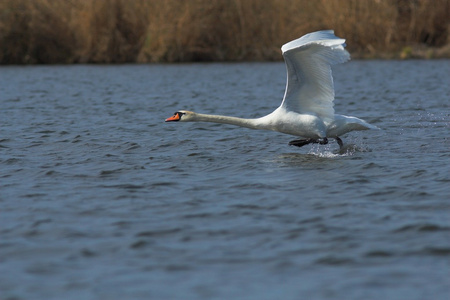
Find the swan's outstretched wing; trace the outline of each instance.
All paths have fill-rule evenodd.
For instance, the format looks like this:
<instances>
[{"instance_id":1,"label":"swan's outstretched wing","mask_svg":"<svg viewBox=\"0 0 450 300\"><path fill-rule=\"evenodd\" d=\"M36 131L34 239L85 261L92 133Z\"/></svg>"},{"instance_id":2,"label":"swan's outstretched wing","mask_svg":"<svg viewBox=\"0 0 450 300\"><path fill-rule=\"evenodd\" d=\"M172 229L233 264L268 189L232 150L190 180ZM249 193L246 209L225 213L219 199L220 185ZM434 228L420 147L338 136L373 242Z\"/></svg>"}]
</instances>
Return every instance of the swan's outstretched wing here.
<instances>
[{"instance_id":1,"label":"swan's outstretched wing","mask_svg":"<svg viewBox=\"0 0 450 300\"><path fill-rule=\"evenodd\" d=\"M349 53L344 49L345 45L345 40L335 36L332 30L314 32L306 35L300 38L283 45L281 49L284 57L287 68L287 85L283 101L281 105L288 110L300 113L311 113L325 119L333 119L334 115L333 101L334 99L334 88L331 70L331 65L344 62L350 59Z\"/></svg>"}]
</instances>

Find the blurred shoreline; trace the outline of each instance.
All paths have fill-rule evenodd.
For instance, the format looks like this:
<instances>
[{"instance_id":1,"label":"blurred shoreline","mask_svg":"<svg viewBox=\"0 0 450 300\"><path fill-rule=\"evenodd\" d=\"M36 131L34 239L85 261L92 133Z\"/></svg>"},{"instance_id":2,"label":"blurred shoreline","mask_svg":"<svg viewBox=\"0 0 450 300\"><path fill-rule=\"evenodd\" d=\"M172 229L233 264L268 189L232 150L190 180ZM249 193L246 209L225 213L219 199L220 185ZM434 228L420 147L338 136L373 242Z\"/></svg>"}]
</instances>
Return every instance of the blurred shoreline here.
<instances>
[{"instance_id":1,"label":"blurred shoreline","mask_svg":"<svg viewBox=\"0 0 450 300\"><path fill-rule=\"evenodd\" d=\"M334 29L337 36L345 38L348 49L354 59L421 59L450 58L450 0L365 0L319 0L315 1L299 0L150 0L105 0L101 1L89 0L78 1L48 0L0 0L0 64L61 64L84 63L154 63L195 62L282 61L280 48L283 44L310 32L325 29Z\"/></svg>"}]
</instances>

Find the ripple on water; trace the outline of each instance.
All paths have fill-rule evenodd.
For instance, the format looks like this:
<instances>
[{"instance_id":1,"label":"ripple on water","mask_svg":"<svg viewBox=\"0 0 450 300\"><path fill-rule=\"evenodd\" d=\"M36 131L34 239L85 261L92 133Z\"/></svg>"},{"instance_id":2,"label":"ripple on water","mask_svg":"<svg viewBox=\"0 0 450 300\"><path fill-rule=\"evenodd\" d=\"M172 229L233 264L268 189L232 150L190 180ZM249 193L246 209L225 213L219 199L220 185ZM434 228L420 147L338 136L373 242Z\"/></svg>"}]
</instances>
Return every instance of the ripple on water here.
<instances>
[{"instance_id":1,"label":"ripple on water","mask_svg":"<svg viewBox=\"0 0 450 300\"><path fill-rule=\"evenodd\" d=\"M250 298L255 299L446 299L448 292L448 264L450 252L448 212L449 179L448 96L448 61L355 61L336 69L336 112L362 117L383 130L356 132L344 136L344 148L340 150L333 139L326 145L310 145L300 148L286 145L291 137L276 133L202 123L165 124L164 119L183 105L203 112L256 117L274 109L285 86L285 67L282 63L161 65L14 67L2 68L1 98L0 187L2 249L0 283L3 299L15 299L81 298L166 299Z\"/></svg>"},{"instance_id":2,"label":"ripple on water","mask_svg":"<svg viewBox=\"0 0 450 300\"><path fill-rule=\"evenodd\" d=\"M412 232L430 232L445 231L449 231L450 233L450 227L446 226L439 225L431 223L422 223L418 224L412 224L404 225L392 231L395 233Z\"/></svg>"}]
</instances>

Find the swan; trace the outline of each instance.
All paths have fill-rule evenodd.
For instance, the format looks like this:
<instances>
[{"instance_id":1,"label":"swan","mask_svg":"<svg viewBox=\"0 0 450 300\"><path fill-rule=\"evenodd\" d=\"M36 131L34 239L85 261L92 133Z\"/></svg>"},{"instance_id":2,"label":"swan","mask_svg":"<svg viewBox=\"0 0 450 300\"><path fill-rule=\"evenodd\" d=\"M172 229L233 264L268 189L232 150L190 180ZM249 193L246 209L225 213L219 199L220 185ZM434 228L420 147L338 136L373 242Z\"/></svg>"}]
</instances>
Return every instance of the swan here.
<instances>
[{"instance_id":1,"label":"swan","mask_svg":"<svg viewBox=\"0 0 450 300\"><path fill-rule=\"evenodd\" d=\"M288 142L290 145L301 147L310 143L327 144L329 138L335 139L339 146L343 147L341 136L351 131L374 129L378 128L357 117L335 114L333 101L335 95L331 69L331 65L347 62L351 57L345 49L345 40L334 35L334 30L323 30L307 34L286 44L281 47L287 70L287 84L281 105L271 113L263 117L250 119L227 116L197 113L186 110L179 110L171 117L167 118L165 122L208 122L230 124L254 129L271 130L302 138Z\"/></svg>"}]
</instances>

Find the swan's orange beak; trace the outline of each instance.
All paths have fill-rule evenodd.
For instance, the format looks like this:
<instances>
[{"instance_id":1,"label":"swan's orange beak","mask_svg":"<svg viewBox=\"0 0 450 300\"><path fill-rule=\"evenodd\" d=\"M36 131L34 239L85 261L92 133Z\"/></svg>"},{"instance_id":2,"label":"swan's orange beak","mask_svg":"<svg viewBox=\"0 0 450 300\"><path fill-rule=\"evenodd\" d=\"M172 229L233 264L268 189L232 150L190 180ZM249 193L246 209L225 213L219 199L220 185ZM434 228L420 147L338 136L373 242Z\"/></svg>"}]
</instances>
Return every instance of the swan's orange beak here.
<instances>
[{"instance_id":1,"label":"swan's orange beak","mask_svg":"<svg viewBox=\"0 0 450 300\"><path fill-rule=\"evenodd\" d=\"M178 121L180 120L180 115L179 113L175 113L172 117L166 119L165 122Z\"/></svg>"}]
</instances>

